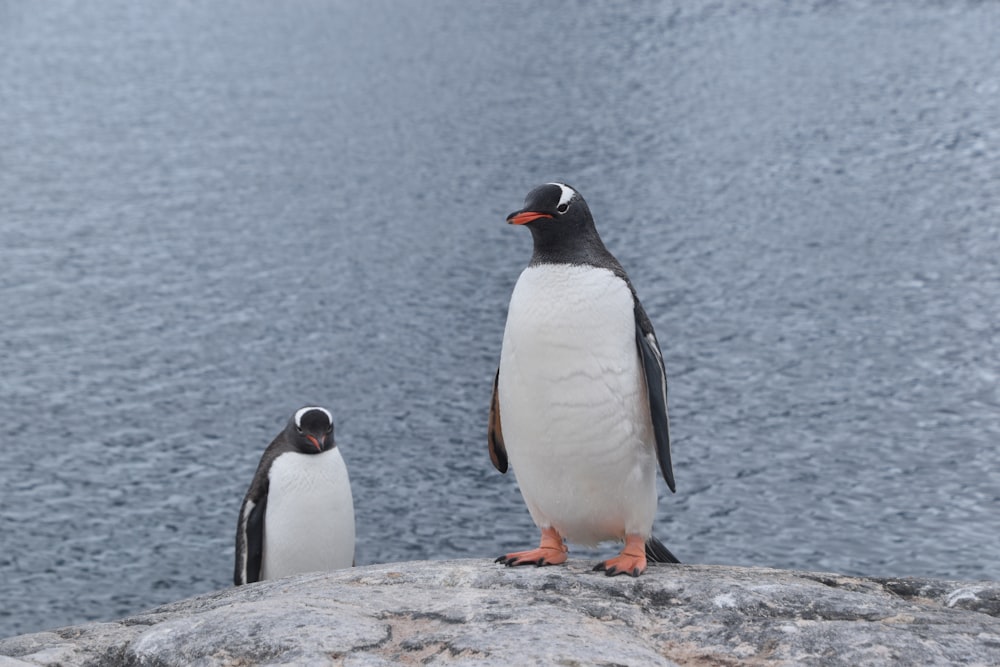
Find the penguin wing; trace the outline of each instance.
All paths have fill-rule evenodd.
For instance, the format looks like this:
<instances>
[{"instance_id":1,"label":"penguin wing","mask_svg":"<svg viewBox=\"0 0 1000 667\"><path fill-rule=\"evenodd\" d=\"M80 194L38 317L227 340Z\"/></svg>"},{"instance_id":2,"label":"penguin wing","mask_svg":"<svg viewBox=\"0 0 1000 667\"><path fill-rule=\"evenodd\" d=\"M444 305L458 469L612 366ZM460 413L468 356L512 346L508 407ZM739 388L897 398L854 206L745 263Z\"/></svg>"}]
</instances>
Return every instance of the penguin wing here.
<instances>
[{"instance_id":1,"label":"penguin wing","mask_svg":"<svg viewBox=\"0 0 1000 667\"><path fill-rule=\"evenodd\" d=\"M667 409L667 380L661 353L651 322L638 300L636 298L634 311L636 328L636 341L643 368L649 403L650 414L655 436L657 457L662 475L671 491L676 491L672 468L670 449L669 420Z\"/></svg>"},{"instance_id":2,"label":"penguin wing","mask_svg":"<svg viewBox=\"0 0 1000 667\"><path fill-rule=\"evenodd\" d=\"M499 368L493 382L493 391L489 416L488 437L488 443L490 458L495 468L502 473L506 473L508 469L508 461L504 443L501 424L498 391Z\"/></svg>"},{"instance_id":3,"label":"penguin wing","mask_svg":"<svg viewBox=\"0 0 1000 667\"><path fill-rule=\"evenodd\" d=\"M260 581L264 533L264 519L266 512L268 485L266 483L257 488L252 485L241 506L236 542L236 556L234 582L236 586Z\"/></svg>"}]
</instances>

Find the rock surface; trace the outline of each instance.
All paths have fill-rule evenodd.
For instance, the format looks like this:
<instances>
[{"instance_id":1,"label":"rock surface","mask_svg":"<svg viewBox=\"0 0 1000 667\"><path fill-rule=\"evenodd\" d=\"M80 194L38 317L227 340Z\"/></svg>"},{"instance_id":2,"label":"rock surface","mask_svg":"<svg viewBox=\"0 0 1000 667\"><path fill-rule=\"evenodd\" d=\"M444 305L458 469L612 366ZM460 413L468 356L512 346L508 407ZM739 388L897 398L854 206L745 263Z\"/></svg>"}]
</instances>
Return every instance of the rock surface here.
<instances>
[{"instance_id":1,"label":"rock surface","mask_svg":"<svg viewBox=\"0 0 1000 667\"><path fill-rule=\"evenodd\" d=\"M81 625L0 640L0 667L39 665L165 666L174 665L391 665L395 664L546 665L771 665L1000 664L1000 583L860 578L829 574L718 566L653 566L639 579L605 577L577 559L563 567L509 569L481 560L380 564L327 574L312 574L225 590L185 600L114 622Z\"/></svg>"}]
</instances>

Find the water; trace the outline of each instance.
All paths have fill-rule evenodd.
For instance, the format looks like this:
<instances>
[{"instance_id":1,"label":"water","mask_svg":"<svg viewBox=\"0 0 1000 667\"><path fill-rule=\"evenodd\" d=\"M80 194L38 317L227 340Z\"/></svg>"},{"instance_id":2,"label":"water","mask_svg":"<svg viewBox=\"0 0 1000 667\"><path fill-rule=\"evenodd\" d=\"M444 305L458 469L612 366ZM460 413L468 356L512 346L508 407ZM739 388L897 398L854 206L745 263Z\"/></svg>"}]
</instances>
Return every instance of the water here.
<instances>
[{"instance_id":1,"label":"water","mask_svg":"<svg viewBox=\"0 0 1000 667\"><path fill-rule=\"evenodd\" d=\"M428 558L492 557L538 539L511 476L495 473L486 454L485 423L509 291L530 253L529 234L502 223L532 186L556 178L572 184L586 195L606 242L628 269L660 336L668 367L678 494L661 496L657 533L682 560L889 575L1000 579L1000 46L1000 6L993 3L828 4L617 2L543 7L531 2L374 2L22 3L0 0L0 601L0 636L121 615L229 585L236 512L260 453L295 408L314 401L333 409L358 508L358 564Z\"/></svg>"}]
</instances>

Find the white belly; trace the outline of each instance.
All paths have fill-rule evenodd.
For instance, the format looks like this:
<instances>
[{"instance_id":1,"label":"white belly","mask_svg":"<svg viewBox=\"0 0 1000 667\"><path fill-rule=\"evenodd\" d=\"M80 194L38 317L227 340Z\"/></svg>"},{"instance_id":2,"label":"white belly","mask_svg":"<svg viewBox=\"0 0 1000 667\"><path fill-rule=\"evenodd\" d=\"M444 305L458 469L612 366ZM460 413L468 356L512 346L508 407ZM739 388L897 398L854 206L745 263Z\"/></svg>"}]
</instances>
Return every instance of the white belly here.
<instances>
[{"instance_id":1,"label":"white belly","mask_svg":"<svg viewBox=\"0 0 1000 667\"><path fill-rule=\"evenodd\" d=\"M269 488L264 528L264 545L260 579L274 579L298 573L351 567L354 559L355 529L353 502L347 469L338 447L319 454L284 453L273 462L269 475Z\"/></svg>"},{"instance_id":2,"label":"white belly","mask_svg":"<svg viewBox=\"0 0 1000 667\"><path fill-rule=\"evenodd\" d=\"M530 513L539 527L553 527L569 540L587 545L632 534L649 536L656 509L654 436L648 410L645 384L636 348L633 299L627 284L610 271L586 266L543 265L524 269L512 294L502 348L498 389L502 429L507 453Z\"/></svg>"}]
</instances>

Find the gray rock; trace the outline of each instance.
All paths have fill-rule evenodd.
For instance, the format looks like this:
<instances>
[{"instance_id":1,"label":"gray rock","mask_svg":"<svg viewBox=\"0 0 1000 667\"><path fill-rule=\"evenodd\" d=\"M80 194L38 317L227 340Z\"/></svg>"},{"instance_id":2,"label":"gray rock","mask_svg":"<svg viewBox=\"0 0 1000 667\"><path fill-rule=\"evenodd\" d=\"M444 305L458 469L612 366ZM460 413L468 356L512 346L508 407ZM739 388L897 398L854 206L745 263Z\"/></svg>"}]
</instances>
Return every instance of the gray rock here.
<instances>
[{"instance_id":1,"label":"gray rock","mask_svg":"<svg viewBox=\"0 0 1000 667\"><path fill-rule=\"evenodd\" d=\"M325 574L311 574L230 589L181 601L112 623L94 623L0 640L0 667L32 665L107 665L163 667L173 665L315 665L376 666L400 664L453 665L827 665L944 664L1000 665L1000 583L846 577L841 575L718 566L652 566L640 579L608 578L575 560L563 567L510 569L479 560L381 564Z\"/></svg>"}]
</instances>

